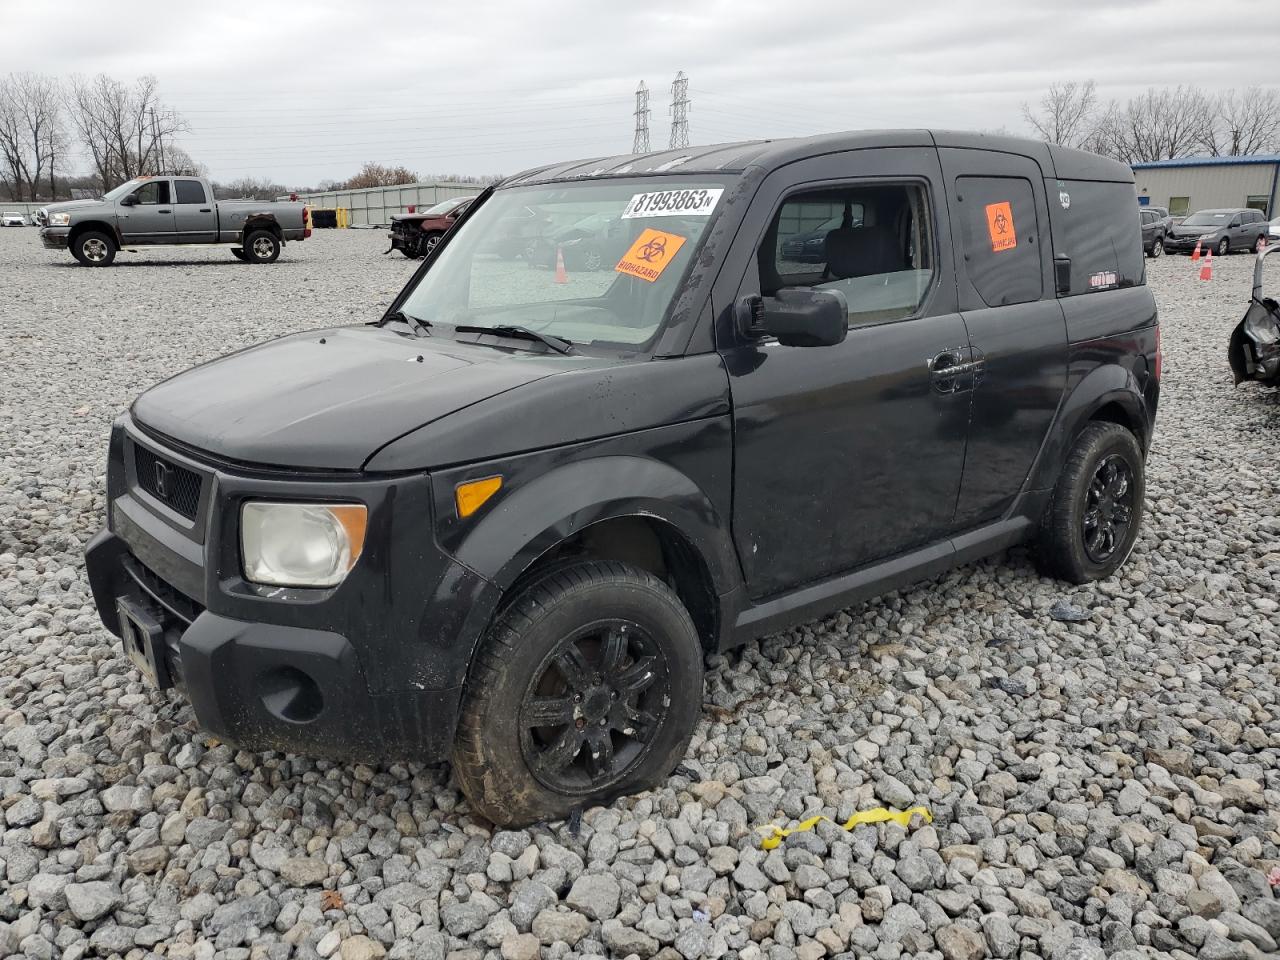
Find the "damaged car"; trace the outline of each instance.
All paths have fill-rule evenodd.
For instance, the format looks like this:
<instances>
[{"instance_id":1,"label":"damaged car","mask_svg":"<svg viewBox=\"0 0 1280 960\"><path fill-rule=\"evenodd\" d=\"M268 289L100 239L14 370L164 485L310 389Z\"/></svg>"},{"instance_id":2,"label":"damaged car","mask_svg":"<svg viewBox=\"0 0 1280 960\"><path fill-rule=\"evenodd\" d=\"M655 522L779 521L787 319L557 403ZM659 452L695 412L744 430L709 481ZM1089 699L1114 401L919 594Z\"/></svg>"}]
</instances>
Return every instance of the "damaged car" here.
<instances>
[{"instance_id":1,"label":"damaged car","mask_svg":"<svg viewBox=\"0 0 1280 960\"><path fill-rule=\"evenodd\" d=\"M1276 252L1280 247L1272 245L1261 250L1256 257L1250 304L1243 319L1235 328L1230 339L1228 356L1237 386L1246 380L1254 380L1269 386L1280 386L1280 305L1274 297L1265 297L1263 289L1263 271L1266 257Z\"/></svg>"}]
</instances>

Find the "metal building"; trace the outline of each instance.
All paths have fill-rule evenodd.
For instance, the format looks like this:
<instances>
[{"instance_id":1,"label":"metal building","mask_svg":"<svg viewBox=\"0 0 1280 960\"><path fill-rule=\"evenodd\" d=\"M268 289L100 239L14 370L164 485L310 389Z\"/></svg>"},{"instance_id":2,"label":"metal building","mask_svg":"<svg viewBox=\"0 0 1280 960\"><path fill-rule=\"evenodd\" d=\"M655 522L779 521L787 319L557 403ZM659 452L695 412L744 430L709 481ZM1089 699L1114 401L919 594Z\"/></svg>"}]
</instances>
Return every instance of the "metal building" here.
<instances>
[{"instance_id":1,"label":"metal building","mask_svg":"<svg viewBox=\"0 0 1280 960\"><path fill-rule=\"evenodd\" d=\"M351 225L387 225L392 214L405 213L411 204L421 211L440 201L454 197L478 195L482 190L483 184L450 181L436 181L363 189L329 191L298 195L298 199L315 208L342 208L348 211Z\"/></svg>"},{"instance_id":2,"label":"metal building","mask_svg":"<svg viewBox=\"0 0 1280 960\"><path fill-rule=\"evenodd\" d=\"M1201 209L1247 207L1263 210L1269 220L1280 215L1280 154L1270 155L1199 157L1132 164L1140 204L1167 207L1172 216L1181 217Z\"/></svg>"}]
</instances>

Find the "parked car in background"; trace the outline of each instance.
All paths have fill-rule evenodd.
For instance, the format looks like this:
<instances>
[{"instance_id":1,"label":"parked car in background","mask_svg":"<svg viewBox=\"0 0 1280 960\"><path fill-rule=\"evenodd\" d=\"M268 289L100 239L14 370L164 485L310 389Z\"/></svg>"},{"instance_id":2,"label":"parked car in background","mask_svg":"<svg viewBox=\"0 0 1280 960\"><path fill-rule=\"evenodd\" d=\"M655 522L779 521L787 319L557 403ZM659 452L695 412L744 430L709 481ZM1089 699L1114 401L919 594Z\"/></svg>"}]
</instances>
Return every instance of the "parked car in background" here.
<instances>
[{"instance_id":1,"label":"parked car in background","mask_svg":"<svg viewBox=\"0 0 1280 960\"><path fill-rule=\"evenodd\" d=\"M422 211L391 216L390 238L391 246L386 252L397 249L406 257L413 259L424 257L434 249L444 234L465 211L476 198L470 196L453 198L442 201Z\"/></svg>"},{"instance_id":2,"label":"parked car in background","mask_svg":"<svg viewBox=\"0 0 1280 960\"><path fill-rule=\"evenodd\" d=\"M485 251L496 255L504 259L513 259L525 255L530 248L531 244L553 226L551 218L543 211L526 205L513 211L495 225L492 238L486 244Z\"/></svg>"},{"instance_id":3,"label":"parked car in background","mask_svg":"<svg viewBox=\"0 0 1280 960\"><path fill-rule=\"evenodd\" d=\"M1166 228L1163 218L1154 210L1146 208L1139 208L1139 215L1141 224L1143 248L1147 256L1154 258L1160 257L1163 252L1163 245L1166 234Z\"/></svg>"},{"instance_id":4,"label":"parked car in background","mask_svg":"<svg viewBox=\"0 0 1280 960\"><path fill-rule=\"evenodd\" d=\"M0 226L7 227L19 227L26 226L28 222L26 218L21 212L15 211L5 211L0 216Z\"/></svg>"},{"instance_id":5,"label":"parked car in background","mask_svg":"<svg viewBox=\"0 0 1280 960\"><path fill-rule=\"evenodd\" d=\"M827 220L814 229L790 236L780 246L782 260L800 263L823 263L827 262L826 238L832 231L842 227L857 227L863 224L863 212L861 207L851 207Z\"/></svg>"},{"instance_id":6,"label":"parked car in background","mask_svg":"<svg viewBox=\"0 0 1280 960\"><path fill-rule=\"evenodd\" d=\"M1164 252L1190 252L1199 244L1203 252L1211 250L1220 257L1232 252L1257 250L1266 245L1268 226L1262 211L1250 208L1218 208L1197 211L1175 226L1168 234L1164 242Z\"/></svg>"},{"instance_id":7,"label":"parked car in background","mask_svg":"<svg viewBox=\"0 0 1280 960\"><path fill-rule=\"evenodd\" d=\"M1167 234L1175 224L1175 219L1166 207L1156 206L1148 206L1140 208L1157 213Z\"/></svg>"},{"instance_id":8,"label":"parked car in background","mask_svg":"<svg viewBox=\"0 0 1280 960\"><path fill-rule=\"evenodd\" d=\"M624 221L615 213L594 213L565 226L551 229L532 241L524 254L530 266L551 267L556 266L558 250L562 255L567 269L593 271L605 268L612 268L630 244L630 234Z\"/></svg>"},{"instance_id":9,"label":"parked car in background","mask_svg":"<svg viewBox=\"0 0 1280 960\"><path fill-rule=\"evenodd\" d=\"M182 688L203 728L240 749L452 764L473 813L503 826L552 819L660 784L684 758L703 706L705 655L772 634L1028 541L1045 573L1077 584L1111 577L1139 538L1162 367L1156 305L1145 279L1130 167L1039 140L913 130L850 133L565 162L522 173L482 195L375 323L301 332L210 361L148 389L113 424L107 450L104 530L86 547L86 568L99 616L150 685ZM499 224L525 206L626 247L593 282L557 285L551 277L495 267L486 248ZM861 205L864 221L827 231L825 264L790 262L780 247L815 221L809 210Z\"/></svg>"},{"instance_id":10,"label":"parked car in background","mask_svg":"<svg viewBox=\"0 0 1280 960\"><path fill-rule=\"evenodd\" d=\"M68 249L83 266L103 267L111 265L120 249L134 252L145 247L184 245L226 245L237 259L253 263L271 263L277 259L285 242L302 240L311 235L307 207L297 202L214 200L212 188L205 178L185 176L146 176L127 181L95 200L77 200L47 205L40 212L46 225L41 228L42 243L49 249Z\"/></svg>"}]
</instances>

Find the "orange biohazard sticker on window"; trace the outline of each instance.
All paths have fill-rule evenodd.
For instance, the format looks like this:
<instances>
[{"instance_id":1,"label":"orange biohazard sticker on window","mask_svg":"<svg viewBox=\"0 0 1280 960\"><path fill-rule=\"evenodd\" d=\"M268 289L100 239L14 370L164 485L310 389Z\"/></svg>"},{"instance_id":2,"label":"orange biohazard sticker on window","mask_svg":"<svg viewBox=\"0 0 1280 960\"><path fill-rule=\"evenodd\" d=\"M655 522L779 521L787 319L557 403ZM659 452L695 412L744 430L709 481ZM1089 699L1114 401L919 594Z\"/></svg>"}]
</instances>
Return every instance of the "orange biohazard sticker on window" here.
<instances>
[{"instance_id":1,"label":"orange biohazard sticker on window","mask_svg":"<svg viewBox=\"0 0 1280 960\"><path fill-rule=\"evenodd\" d=\"M674 258L686 239L678 235L650 228L644 230L615 266L615 271L650 282L656 281Z\"/></svg>"},{"instance_id":2,"label":"orange biohazard sticker on window","mask_svg":"<svg viewBox=\"0 0 1280 960\"><path fill-rule=\"evenodd\" d=\"M993 251L998 252L1015 248L1017 244L1017 237L1010 202L1004 201L986 205L986 212L989 234Z\"/></svg>"}]
</instances>

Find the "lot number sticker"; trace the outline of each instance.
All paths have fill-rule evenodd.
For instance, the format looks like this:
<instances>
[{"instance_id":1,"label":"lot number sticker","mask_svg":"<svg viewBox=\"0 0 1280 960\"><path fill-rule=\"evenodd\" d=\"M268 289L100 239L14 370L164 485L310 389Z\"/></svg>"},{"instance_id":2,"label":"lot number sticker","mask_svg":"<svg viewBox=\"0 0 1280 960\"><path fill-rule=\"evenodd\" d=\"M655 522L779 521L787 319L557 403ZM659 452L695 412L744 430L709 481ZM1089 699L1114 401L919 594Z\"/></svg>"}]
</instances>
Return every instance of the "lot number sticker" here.
<instances>
[{"instance_id":1,"label":"lot number sticker","mask_svg":"<svg viewBox=\"0 0 1280 960\"><path fill-rule=\"evenodd\" d=\"M1015 248L1017 244L1016 232L1010 202L1004 201L986 205L986 214L989 234L993 252L999 252Z\"/></svg>"},{"instance_id":2,"label":"lot number sticker","mask_svg":"<svg viewBox=\"0 0 1280 960\"><path fill-rule=\"evenodd\" d=\"M723 188L701 188L637 194L632 197L621 215L623 219L666 216L709 216L717 204L723 192Z\"/></svg>"},{"instance_id":3,"label":"lot number sticker","mask_svg":"<svg viewBox=\"0 0 1280 960\"><path fill-rule=\"evenodd\" d=\"M656 281L674 258L685 241L684 237L650 228L643 231L632 246L624 255L615 267L615 271L650 282Z\"/></svg>"}]
</instances>

